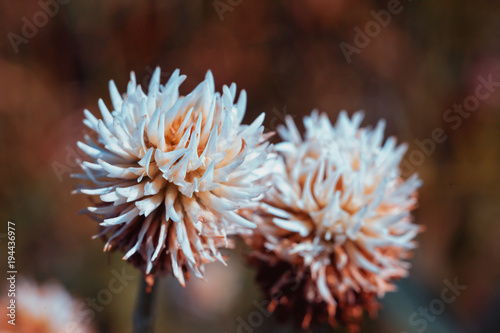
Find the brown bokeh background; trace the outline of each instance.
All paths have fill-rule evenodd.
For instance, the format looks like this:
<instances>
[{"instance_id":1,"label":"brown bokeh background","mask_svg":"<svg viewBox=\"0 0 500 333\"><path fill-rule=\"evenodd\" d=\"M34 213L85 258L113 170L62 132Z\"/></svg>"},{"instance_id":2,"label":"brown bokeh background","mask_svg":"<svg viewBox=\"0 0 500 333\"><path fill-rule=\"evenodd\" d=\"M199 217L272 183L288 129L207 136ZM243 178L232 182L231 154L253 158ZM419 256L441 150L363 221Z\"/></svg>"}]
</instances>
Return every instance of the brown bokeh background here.
<instances>
[{"instance_id":1,"label":"brown bokeh background","mask_svg":"<svg viewBox=\"0 0 500 333\"><path fill-rule=\"evenodd\" d=\"M109 282L115 270L136 274L133 268L121 262L119 254L103 255L101 242L89 239L97 231L96 223L76 213L88 203L84 197L69 195L76 182L68 176L77 169L74 162L78 155L76 141L84 137L83 108L98 114L97 101L100 96L109 103L108 81L113 78L121 91L125 90L130 71L135 71L139 82L147 83L156 65L162 68L163 84L175 67L188 76L180 91L186 93L202 80L207 69L212 69L218 89L234 81L248 93L247 121L266 111L266 127L272 131L288 113L298 121L315 107L328 113L333 122L340 110L365 110L365 125L374 125L379 118L387 119L387 133L411 144L406 161L424 179L416 221L428 229L420 237L410 277L398 283L399 291L385 297L378 319L365 321L363 332L500 332L500 172L500 91L498 87L468 116L452 122L445 120L448 109L474 95L482 76L500 83L500 2L482 0L401 1L402 10L363 47L347 61L339 45L344 42L355 46L356 31L375 19L371 11L387 10L389 1L341 0L270 1L257 0L173 1L66 1L25 43L13 47L8 34L23 35L24 17L30 22L43 8L37 1L0 1L0 130L1 148L0 233L6 233L6 220L16 221L18 272L41 281L59 280L74 296L83 299L95 297ZM193 281L183 290L171 276L162 281L157 332L293 332L290 326L278 326L271 316L255 327L241 324L258 322L254 300L261 301L261 296L241 255L233 255L228 268L217 264L210 266L207 281ZM101 332L129 332L137 282L133 281L100 310L93 321ZM456 280L468 288L425 328L408 322L413 312L440 298L445 279ZM447 137L425 155L415 140L427 142L436 128L441 128ZM1 242L1 263L5 263L5 242ZM318 332L332 331L319 327Z\"/></svg>"}]
</instances>

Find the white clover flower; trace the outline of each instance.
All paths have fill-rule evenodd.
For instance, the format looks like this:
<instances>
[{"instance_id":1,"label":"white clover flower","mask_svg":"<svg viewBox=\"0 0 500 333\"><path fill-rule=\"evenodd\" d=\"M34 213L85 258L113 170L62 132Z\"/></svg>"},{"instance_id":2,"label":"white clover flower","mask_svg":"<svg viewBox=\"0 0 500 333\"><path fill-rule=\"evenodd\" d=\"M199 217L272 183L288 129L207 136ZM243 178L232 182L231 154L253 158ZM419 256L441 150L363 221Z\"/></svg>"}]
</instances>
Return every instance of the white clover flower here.
<instances>
[{"instance_id":1,"label":"white clover flower","mask_svg":"<svg viewBox=\"0 0 500 333\"><path fill-rule=\"evenodd\" d=\"M256 185L259 176L255 171L267 158L269 145L263 133L263 113L250 125L241 125L246 106L246 94L243 90L235 105L236 85L224 86L222 95L215 91L211 71L207 72L205 80L186 96L179 96L179 87L186 77L176 70L165 85L159 85L160 69L156 68L146 95L138 85L133 72L124 97L120 95L113 81L110 82L110 93L114 110L110 112L102 100L98 101L103 120L97 119L86 109L84 124L97 134L97 142L86 136L86 143L78 142L78 146L91 160L80 163L85 173L82 178L92 180L93 186L79 188L78 192L98 197L103 201L88 209L101 222L102 230L98 236L106 237L105 250L121 249L125 254L124 258L141 269L150 282L156 274L172 272L183 285L189 268L198 277L203 277L203 264L215 260L224 261L217 248L228 245L227 235L244 232L255 225L237 214L235 210L253 205L263 193L265 187Z\"/></svg>"},{"instance_id":2,"label":"white clover flower","mask_svg":"<svg viewBox=\"0 0 500 333\"><path fill-rule=\"evenodd\" d=\"M314 112L304 119L305 133L304 140L290 117L286 119L287 127L277 128L284 142L275 146L278 158L267 162L270 173L268 180L272 185L258 209L245 212L258 226L253 237L246 237L246 241L252 247L251 262L258 267L258 280L269 298L274 299L270 309L277 307L278 317L292 314L306 329L312 321L328 321L333 325L343 323L351 330L356 330L364 309L374 314L377 308L376 296L382 297L386 292L395 289L392 280L406 276L410 265L405 261L416 244L412 240L421 228L411 222L410 212L416 205L416 190L422 183L415 174L405 181L400 176L399 164L406 150L406 145L396 146L396 139L391 137L383 143L384 121L380 121L375 129L360 128L363 113L356 113L350 120L345 112L340 113L337 123L333 127L326 115Z\"/></svg>"}]
</instances>

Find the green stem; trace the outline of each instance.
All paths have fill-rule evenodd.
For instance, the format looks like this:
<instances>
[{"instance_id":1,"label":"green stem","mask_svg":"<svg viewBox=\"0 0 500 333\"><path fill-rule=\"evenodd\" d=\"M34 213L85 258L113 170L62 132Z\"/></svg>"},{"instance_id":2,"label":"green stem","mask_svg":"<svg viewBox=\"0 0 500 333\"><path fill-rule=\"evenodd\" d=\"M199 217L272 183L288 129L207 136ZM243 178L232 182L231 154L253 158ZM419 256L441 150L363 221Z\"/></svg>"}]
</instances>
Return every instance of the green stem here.
<instances>
[{"instance_id":1,"label":"green stem","mask_svg":"<svg viewBox=\"0 0 500 333\"><path fill-rule=\"evenodd\" d=\"M156 314L155 308L155 304L157 284L156 282L150 287L146 281L142 278L140 278L140 282L133 321L134 325L134 333L153 333L154 331L155 314Z\"/></svg>"}]
</instances>

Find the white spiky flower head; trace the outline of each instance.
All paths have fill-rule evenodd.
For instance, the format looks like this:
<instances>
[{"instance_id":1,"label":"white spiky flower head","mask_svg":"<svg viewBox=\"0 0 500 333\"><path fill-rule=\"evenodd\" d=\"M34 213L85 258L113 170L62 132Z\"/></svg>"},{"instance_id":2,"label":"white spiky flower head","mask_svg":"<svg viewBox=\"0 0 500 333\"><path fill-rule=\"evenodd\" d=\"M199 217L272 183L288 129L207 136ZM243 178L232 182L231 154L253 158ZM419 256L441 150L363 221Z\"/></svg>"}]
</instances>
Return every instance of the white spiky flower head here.
<instances>
[{"instance_id":1,"label":"white spiky flower head","mask_svg":"<svg viewBox=\"0 0 500 333\"><path fill-rule=\"evenodd\" d=\"M9 317L10 311L8 308L6 318L0 322L0 332L12 332L27 333L92 333L97 331L90 322L92 318L85 309L87 306L81 301L73 298L69 293L62 285L55 281L47 282L43 284L39 284L32 280L21 276L17 281L15 311L12 312L15 317ZM14 325L8 323L11 318L15 318ZM10 299L5 299L6 303L1 304L9 304Z\"/></svg>"},{"instance_id":2,"label":"white spiky flower head","mask_svg":"<svg viewBox=\"0 0 500 333\"><path fill-rule=\"evenodd\" d=\"M235 105L236 85L224 86L222 95L215 91L212 73L207 71L205 80L186 96L179 96L179 85L187 78L176 70L165 85L160 84L160 69L156 68L147 93L143 93L132 72L125 96L120 95L113 81L110 82L110 93L114 111L110 112L102 100L98 102L103 119L97 119L86 109L84 122L97 136L96 143L87 135L86 143L78 142L78 146L91 159L80 164L86 174L80 176L94 183L76 191L101 198L101 202L87 209L101 222L102 231L98 236L106 238L105 250L121 249L125 254L124 258L140 268L150 283L155 275L172 272L183 285L190 270L198 277L203 277L203 264L215 260L224 261L218 249L229 245L227 236L253 228L254 224L236 214L236 210L253 204L263 194L264 188L255 184L259 177L255 171L267 158L269 145L263 133L263 113L250 125L241 124L246 109L246 92L242 91Z\"/></svg>"},{"instance_id":3,"label":"white spiky flower head","mask_svg":"<svg viewBox=\"0 0 500 333\"><path fill-rule=\"evenodd\" d=\"M358 111L351 119L342 111L334 127L326 115L314 112L304 119L305 135L303 139L290 116L286 118L286 126L279 127L278 131L284 142L276 145L275 149L279 156L276 160L269 160L271 190L267 192L258 210L248 211L246 215L258 224L254 236L245 238L252 248L251 260L258 268L258 280L269 298L274 299L271 308L276 307L283 317L292 312L305 328L312 321L328 320L333 326L341 322L355 331L365 309L374 313L377 307L376 298L395 288L391 280L406 276L409 266L406 260L416 244L412 240L418 233L420 228L411 222L410 211L416 206L416 190L421 183L416 174L404 181L400 174L399 164L406 150L406 145L396 146L396 139L392 137L383 142L385 122L381 120L375 129L359 127L364 115Z\"/></svg>"}]
</instances>

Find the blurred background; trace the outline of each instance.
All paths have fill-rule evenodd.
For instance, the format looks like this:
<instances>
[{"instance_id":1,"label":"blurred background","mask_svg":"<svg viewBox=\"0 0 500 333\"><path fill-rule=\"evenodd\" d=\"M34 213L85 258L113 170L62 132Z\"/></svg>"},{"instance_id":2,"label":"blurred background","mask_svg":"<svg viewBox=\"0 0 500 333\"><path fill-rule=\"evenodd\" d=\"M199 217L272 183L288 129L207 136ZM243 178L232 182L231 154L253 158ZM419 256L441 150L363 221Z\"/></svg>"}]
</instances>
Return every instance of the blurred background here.
<instances>
[{"instance_id":1,"label":"blurred background","mask_svg":"<svg viewBox=\"0 0 500 333\"><path fill-rule=\"evenodd\" d=\"M76 298L84 301L98 332L131 332L131 320L138 278L136 270L122 262L120 254L102 254L102 241L89 239L98 229L93 221L76 213L88 204L86 197L69 195L76 182L68 176L77 170L75 160L80 156L75 144L85 133L82 110L87 108L96 115L98 97L109 103L108 81L114 78L120 91L124 91L131 71L135 71L139 82L147 85L155 67L161 65L163 84L176 67L188 76L180 91L188 93L203 78L207 68L213 71L217 89L234 81L248 93L247 120L266 111L266 128L271 131L289 114L298 122L315 107L328 113L333 122L342 108L351 113L362 108L366 114L363 125L375 125L379 118L387 119L387 133L411 144L403 168L406 175L417 171L424 180L415 220L428 230L419 236L420 247L415 254L410 277L398 282L399 291L384 298L378 320L365 320L361 332L500 332L500 172L500 2L483 0L404 1L332 0L276 1L247 0L133 1L129 0L89 1L24 1L0 0L0 103L1 187L0 191L1 251L6 251L7 220L16 222L18 273L40 282L58 281ZM254 277L241 256L234 254L227 268L219 264L209 265L207 281L192 281L185 290L171 276L162 280L157 323L157 332L294 332L292 326L280 326L260 310L261 295L253 281ZM451 303L440 303L447 281L466 286ZM127 275L119 292L103 292L116 275ZM439 314L424 320L418 309L431 307ZM325 326L316 332L333 331ZM7 255L1 254L2 268Z\"/></svg>"}]
</instances>

